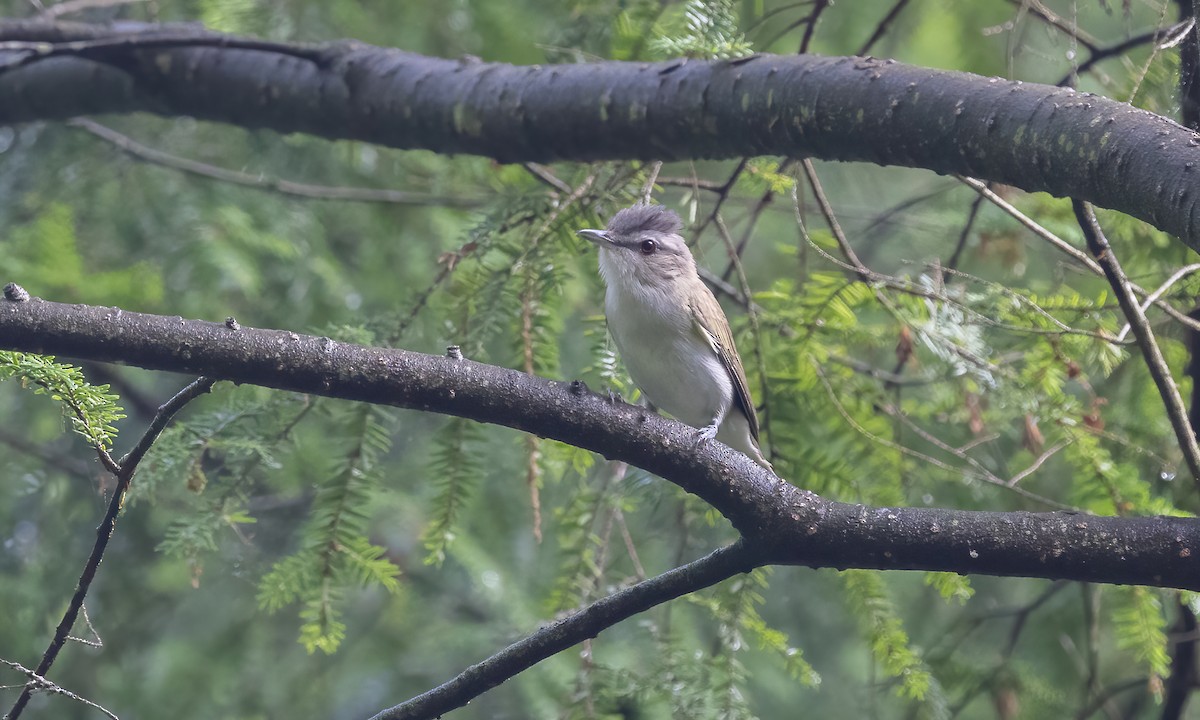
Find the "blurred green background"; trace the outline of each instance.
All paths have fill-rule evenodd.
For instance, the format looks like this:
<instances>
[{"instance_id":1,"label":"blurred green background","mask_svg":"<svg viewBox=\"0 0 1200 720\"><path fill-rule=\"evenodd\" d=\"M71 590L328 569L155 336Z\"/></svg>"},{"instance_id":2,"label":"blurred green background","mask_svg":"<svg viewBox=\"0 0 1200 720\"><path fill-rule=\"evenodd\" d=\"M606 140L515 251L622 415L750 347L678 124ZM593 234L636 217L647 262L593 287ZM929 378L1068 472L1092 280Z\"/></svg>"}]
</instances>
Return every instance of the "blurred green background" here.
<instances>
[{"instance_id":1,"label":"blurred green background","mask_svg":"<svg viewBox=\"0 0 1200 720\"><path fill-rule=\"evenodd\" d=\"M430 688L568 610L732 541L733 530L694 498L632 467L623 474L584 452L436 415L375 409L224 384L189 407L145 462L86 607L104 648L68 645L49 677L128 720L139 718L363 718ZM1074 507L1105 514L1194 513L1196 495L1174 477L1179 457L1159 400L1137 353L1094 337L1123 325L1104 281L1079 272L985 202L964 238L957 274L937 269L952 258L976 194L929 172L851 164L815 164L842 224L866 264L938 297L881 289L888 304L818 254L837 250L795 166L761 157L740 171L722 210L735 239L751 238L744 259L749 286L762 310L757 333L736 301L727 304L782 476L828 497L855 502L1000 510ZM456 343L472 358L634 394L605 340L595 255L573 236L637 197L649 167L622 163L544 168L571 188L589 185L575 202L521 166L157 117L92 118L154 149L226 169L317 185L428 193L428 204L321 201L223 183L138 160L83 128L59 122L0 128L0 244L4 277L47 299L284 329L434 353ZM739 579L636 617L494 689L451 718L1073 717L1109 688L1125 687L1097 717L1159 717L1155 702L1179 600L1175 593L1027 580L782 568ZM525 64L798 51L815 7L822 8L808 51L833 55L857 54L897 3L887 0L836 3L474 0L162 0L88 10L73 20L199 21L212 29L285 41L356 40L433 55ZM54 402L11 383L0 384L0 463L0 657L35 666L68 600L106 502L104 473ZM1021 3L906 2L869 54L941 68L1055 84L1091 51L1175 20L1172 3L1047 2L1076 38ZM1174 116L1177 55L1146 43L1082 76L1080 87ZM738 162L679 163L663 167L655 199L678 209L692 228L701 265L724 274L728 252L708 217L717 195L698 186L727 181ZM116 450L130 448L154 410L188 378L85 363L84 374L118 394L126 413ZM1179 243L1133 221L1104 214L1129 274L1149 288L1195 257ZM1068 202L1008 191L1005 195L1051 230L1078 242ZM60 697L36 697L25 717L98 717L98 712ZM850 368L856 363L892 371L902 342L913 343L901 375L919 382L894 388ZM1154 316L1169 362L1180 372L1187 360L1182 329ZM1058 446L1016 494L985 479L1012 477ZM10 0L0 7L10 19L37 15L32 3ZM1168 294L1183 310L1199 288L1188 279ZM539 484L540 526L534 520L529 479ZM1031 302L1081 333L1062 333Z\"/></svg>"}]
</instances>

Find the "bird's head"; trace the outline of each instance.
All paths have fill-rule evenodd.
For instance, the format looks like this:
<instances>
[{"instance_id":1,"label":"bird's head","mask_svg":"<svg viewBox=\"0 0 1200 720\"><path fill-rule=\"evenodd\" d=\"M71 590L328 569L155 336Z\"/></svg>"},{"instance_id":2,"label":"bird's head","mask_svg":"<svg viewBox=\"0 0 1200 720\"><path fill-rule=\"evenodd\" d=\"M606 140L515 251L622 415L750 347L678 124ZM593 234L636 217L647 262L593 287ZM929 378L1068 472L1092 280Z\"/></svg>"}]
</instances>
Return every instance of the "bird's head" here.
<instances>
[{"instance_id":1,"label":"bird's head","mask_svg":"<svg viewBox=\"0 0 1200 720\"><path fill-rule=\"evenodd\" d=\"M607 285L624 288L656 289L665 292L669 287L680 281L698 280L695 261L683 238L679 233L683 223L675 212L661 205L638 204L620 211L611 219L604 230L585 229L577 233L600 247L600 269Z\"/></svg>"}]
</instances>

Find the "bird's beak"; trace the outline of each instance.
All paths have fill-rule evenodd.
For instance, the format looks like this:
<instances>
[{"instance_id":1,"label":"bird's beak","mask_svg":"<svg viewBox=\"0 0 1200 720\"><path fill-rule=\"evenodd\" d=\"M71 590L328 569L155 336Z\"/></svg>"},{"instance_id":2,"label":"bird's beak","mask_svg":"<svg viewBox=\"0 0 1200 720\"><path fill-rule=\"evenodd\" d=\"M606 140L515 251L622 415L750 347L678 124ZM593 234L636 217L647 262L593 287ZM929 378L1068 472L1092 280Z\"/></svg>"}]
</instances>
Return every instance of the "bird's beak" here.
<instances>
[{"instance_id":1,"label":"bird's beak","mask_svg":"<svg viewBox=\"0 0 1200 720\"><path fill-rule=\"evenodd\" d=\"M577 232L577 235L602 247L612 245L612 239L608 232L603 230L589 229L582 229Z\"/></svg>"}]
</instances>

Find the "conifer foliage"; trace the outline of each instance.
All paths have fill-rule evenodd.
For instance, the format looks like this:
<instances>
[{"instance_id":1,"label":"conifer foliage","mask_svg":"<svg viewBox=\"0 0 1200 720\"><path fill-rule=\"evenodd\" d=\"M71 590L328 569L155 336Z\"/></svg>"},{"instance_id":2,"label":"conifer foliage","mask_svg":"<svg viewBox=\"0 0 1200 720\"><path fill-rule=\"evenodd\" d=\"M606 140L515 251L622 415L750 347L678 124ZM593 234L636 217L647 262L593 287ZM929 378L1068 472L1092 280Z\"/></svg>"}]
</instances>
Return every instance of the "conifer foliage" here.
<instances>
[{"instance_id":1,"label":"conifer foliage","mask_svg":"<svg viewBox=\"0 0 1200 720\"><path fill-rule=\"evenodd\" d=\"M1193 685L1197 596L1177 590L946 572L898 573L851 567L774 567L760 537L742 537L712 505L643 469L568 444L462 418L225 382L172 398L179 379L133 367L0 349L0 465L0 609L0 704L31 716L313 717L762 718L797 716L882 718L1182 717ZM1062 512L1065 518L1196 515L1200 498L1179 428L1198 419L1200 261L1184 243L1134 218L1100 210L1106 253L1064 200L972 178L795 157L658 159L650 143L626 159L548 165L419 152L264 131L249 107L245 127L137 115L0 127L0 243L9 280L48 300L166 316L199 317L319 336L329 343L402 348L579 384L613 404L642 402L607 334L594 248L576 236L637 201L675 208L702 273L728 313L762 423L764 447L782 481L873 514L918 506L1001 513ZM28 42L61 14L108 25L53 25L63 37L179 21L204 22L203 50L235 65L240 53L281 53L256 66L269 95L275 71L326 57L298 40L347 38L432 55L530 65L608 61L741 64L756 53L874 56L1025 81L1069 84L1174 118L1195 81L1196 18L1175 19L1176 4L1035 3L938 5L880 0L857 3L616 0L411 3L201 0L186 7L139 3L33 3L0 22L0 85L80 56L105 72L106 39ZM699 579L721 553L767 553L711 581ZM568 650L535 654L591 620L599 623ZM188 26L163 25L154 48L175 48ZM665 593L618 623L629 596ZM119 482L125 483L99 536L92 532ZM1189 407L1186 419L1168 412L1172 385ZM1063 136L1064 158L1096 138ZM0 310L35 301L10 287ZM338 368L331 386L364 368ZM256 347L285 367L282 349ZM777 101L745 94L742 107Z\"/></svg>"}]
</instances>

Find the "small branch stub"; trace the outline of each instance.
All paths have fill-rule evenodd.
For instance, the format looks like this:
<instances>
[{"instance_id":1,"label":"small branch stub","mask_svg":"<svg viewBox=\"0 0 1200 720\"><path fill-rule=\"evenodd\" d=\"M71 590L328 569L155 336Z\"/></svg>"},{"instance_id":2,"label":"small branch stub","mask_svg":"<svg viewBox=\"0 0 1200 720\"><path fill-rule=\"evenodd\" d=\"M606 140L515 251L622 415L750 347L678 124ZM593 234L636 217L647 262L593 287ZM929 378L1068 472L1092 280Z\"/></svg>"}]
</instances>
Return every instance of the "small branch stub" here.
<instances>
[{"instance_id":1,"label":"small branch stub","mask_svg":"<svg viewBox=\"0 0 1200 720\"><path fill-rule=\"evenodd\" d=\"M10 282L4 286L4 296L6 300L17 302L28 302L31 298L30 294L21 286L15 283Z\"/></svg>"}]
</instances>

